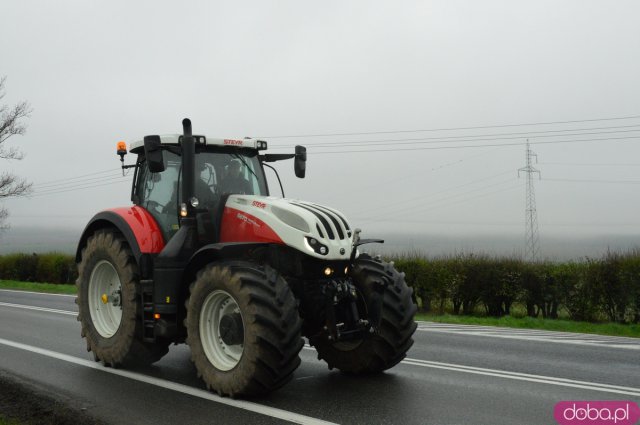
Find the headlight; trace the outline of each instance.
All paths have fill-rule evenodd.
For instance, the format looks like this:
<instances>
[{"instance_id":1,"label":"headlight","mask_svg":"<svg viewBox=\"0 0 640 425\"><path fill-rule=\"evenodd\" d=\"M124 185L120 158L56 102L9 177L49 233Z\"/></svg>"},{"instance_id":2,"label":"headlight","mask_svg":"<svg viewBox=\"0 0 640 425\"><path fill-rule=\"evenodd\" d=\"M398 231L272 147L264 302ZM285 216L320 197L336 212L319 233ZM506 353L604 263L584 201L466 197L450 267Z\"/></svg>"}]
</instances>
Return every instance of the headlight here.
<instances>
[{"instance_id":1,"label":"headlight","mask_svg":"<svg viewBox=\"0 0 640 425\"><path fill-rule=\"evenodd\" d=\"M292 212L282 208L276 206L272 206L271 209L274 215L284 223L296 229L306 233L310 233L310 228L308 223L304 219L298 215Z\"/></svg>"},{"instance_id":2,"label":"headlight","mask_svg":"<svg viewBox=\"0 0 640 425\"><path fill-rule=\"evenodd\" d=\"M305 244L307 248L321 255L327 255L329 251L327 246L324 245L314 238L310 237L306 236L308 237L305 237Z\"/></svg>"}]
</instances>

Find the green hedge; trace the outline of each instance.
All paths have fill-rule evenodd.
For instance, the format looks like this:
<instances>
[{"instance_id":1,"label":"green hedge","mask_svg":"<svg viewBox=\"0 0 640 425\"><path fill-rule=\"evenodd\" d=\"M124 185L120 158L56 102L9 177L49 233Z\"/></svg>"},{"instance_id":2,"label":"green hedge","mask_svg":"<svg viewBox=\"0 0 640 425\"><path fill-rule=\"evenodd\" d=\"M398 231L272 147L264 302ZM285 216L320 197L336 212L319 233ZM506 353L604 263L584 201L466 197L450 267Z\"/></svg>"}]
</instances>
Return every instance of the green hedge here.
<instances>
[{"instance_id":1,"label":"green hedge","mask_svg":"<svg viewBox=\"0 0 640 425\"><path fill-rule=\"evenodd\" d=\"M472 315L482 309L487 316L499 317L512 314L513 307L517 306L530 317L558 318L560 310L572 320L593 321L605 320L622 323L640 323L640 251L625 253L607 253L603 258L563 263L528 263L518 259L493 257L473 254L430 259L414 254L391 257L397 268L405 273L407 282L414 290L415 300L422 312L434 311L440 314L450 311L454 314Z\"/></svg>"},{"instance_id":2,"label":"green hedge","mask_svg":"<svg viewBox=\"0 0 640 425\"><path fill-rule=\"evenodd\" d=\"M23 254L19 253L0 256L0 279L7 280L14 280L32 282L43 282L61 284L69 284L74 283L77 277L77 269L74 257L70 255L57 253L35 254Z\"/></svg>"},{"instance_id":3,"label":"green hedge","mask_svg":"<svg viewBox=\"0 0 640 425\"><path fill-rule=\"evenodd\" d=\"M584 321L598 321L605 320L622 323L640 323L640 250L624 253L609 253L598 259L588 258L581 261L561 263L539 263L531 264L514 258L501 258L472 254L433 258L427 258L418 254L400 255L392 258L397 268L405 273L407 282L414 290L415 301L422 311L471 315L481 309L486 315L497 317L513 314L514 305L531 317L558 318L560 310L570 319ZM0 279L65 284L74 283L77 277L77 268L73 256L56 253L41 254L12 254L0 256Z\"/></svg>"}]
</instances>

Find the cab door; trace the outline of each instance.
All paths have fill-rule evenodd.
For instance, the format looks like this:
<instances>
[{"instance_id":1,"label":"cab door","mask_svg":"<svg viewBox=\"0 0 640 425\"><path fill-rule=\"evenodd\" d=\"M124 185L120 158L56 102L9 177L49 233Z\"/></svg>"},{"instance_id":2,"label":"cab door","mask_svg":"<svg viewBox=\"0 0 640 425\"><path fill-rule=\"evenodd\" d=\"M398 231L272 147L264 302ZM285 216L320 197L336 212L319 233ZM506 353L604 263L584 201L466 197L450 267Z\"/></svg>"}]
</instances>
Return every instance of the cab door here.
<instances>
[{"instance_id":1,"label":"cab door","mask_svg":"<svg viewBox=\"0 0 640 425\"><path fill-rule=\"evenodd\" d=\"M138 177L136 186L136 190L138 205L142 206L154 217L163 233L165 239L165 243L169 241L179 228L178 211L179 211L178 186L180 167L180 158L176 155L166 151L164 156L165 166L165 171L157 173L151 173L148 168L146 160L139 164Z\"/></svg>"}]
</instances>

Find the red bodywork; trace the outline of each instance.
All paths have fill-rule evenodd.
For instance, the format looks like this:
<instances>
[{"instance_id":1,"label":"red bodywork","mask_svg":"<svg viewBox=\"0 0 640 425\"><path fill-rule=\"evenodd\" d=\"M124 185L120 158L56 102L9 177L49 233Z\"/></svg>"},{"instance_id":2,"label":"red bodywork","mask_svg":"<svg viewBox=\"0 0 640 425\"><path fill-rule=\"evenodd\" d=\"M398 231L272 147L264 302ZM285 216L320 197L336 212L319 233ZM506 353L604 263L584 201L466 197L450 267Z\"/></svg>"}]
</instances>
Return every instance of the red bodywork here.
<instances>
[{"instance_id":1,"label":"red bodywork","mask_svg":"<svg viewBox=\"0 0 640 425\"><path fill-rule=\"evenodd\" d=\"M254 216L245 212L229 207L225 207L221 225L220 242L260 242L284 244L274 230L261 220Z\"/></svg>"},{"instance_id":2,"label":"red bodywork","mask_svg":"<svg viewBox=\"0 0 640 425\"><path fill-rule=\"evenodd\" d=\"M134 234L138 244L141 253L157 253L161 252L165 245L164 239L161 231L155 220L149 212L140 206L128 207L111 209L111 211L117 214L125 220Z\"/></svg>"},{"instance_id":3,"label":"red bodywork","mask_svg":"<svg viewBox=\"0 0 640 425\"><path fill-rule=\"evenodd\" d=\"M284 244L276 232L260 219L250 214L233 208L225 207L221 225L220 242L262 242ZM136 238L141 253L157 254L161 252L165 245L162 232L151 214L145 209L139 206L110 209L124 219Z\"/></svg>"}]
</instances>

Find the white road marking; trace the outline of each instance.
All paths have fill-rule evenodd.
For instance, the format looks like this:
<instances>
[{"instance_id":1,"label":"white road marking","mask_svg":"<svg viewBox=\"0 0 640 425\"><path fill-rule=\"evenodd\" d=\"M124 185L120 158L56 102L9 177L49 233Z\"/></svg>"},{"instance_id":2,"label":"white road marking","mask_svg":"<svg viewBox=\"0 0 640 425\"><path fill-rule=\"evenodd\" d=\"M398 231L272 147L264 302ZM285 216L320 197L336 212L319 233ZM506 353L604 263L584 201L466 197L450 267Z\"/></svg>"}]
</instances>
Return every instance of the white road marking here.
<instances>
[{"instance_id":1,"label":"white road marking","mask_svg":"<svg viewBox=\"0 0 640 425\"><path fill-rule=\"evenodd\" d=\"M445 329L429 328L430 322L420 322L419 330L424 331L446 333L467 334L512 339L529 340L613 348L636 349L640 350L640 341L636 342L634 338L613 337L585 334L574 334L559 332L535 330L530 336L525 335L527 330L518 329L515 335L508 334L511 328L489 328L492 332L485 332L486 327L470 325L468 330L456 324L454 329ZM618 386L537 375L528 374L437 362L407 358L400 363L408 365L433 368L519 380L605 392L629 395L640 396L640 388ZM74 312L0 302L0 306L4 306L69 315L78 315ZM606 339L618 342L620 341L629 342L629 345L609 343ZM584 337L594 338L594 340L576 339L567 339L567 337L573 338ZM316 351L313 347L305 344L304 349ZM114 373L112 369L97 367L96 368ZM455 326L445 324L442 328L451 328ZM0 339L0 343L11 341ZM95 363L87 362L94 367ZM83 360L68 356L79 361ZM228 399L213 396L223 400ZM170 382L158 380L162 382Z\"/></svg>"},{"instance_id":2,"label":"white road marking","mask_svg":"<svg viewBox=\"0 0 640 425\"><path fill-rule=\"evenodd\" d=\"M611 393L630 395L640 397L640 388L629 387L605 384L554 377L491 369L468 366L457 364L446 363L409 358L405 358L401 363L407 365L448 370L458 372L491 376L500 378L518 380L532 382L597 391ZM304 349L316 351L313 347L305 344Z\"/></svg>"},{"instance_id":3,"label":"white road marking","mask_svg":"<svg viewBox=\"0 0 640 425\"><path fill-rule=\"evenodd\" d=\"M427 322L419 322L418 331L425 332L441 333L511 339L587 346L594 347L617 348L623 349L640 350L640 339L635 338L608 336L593 334L581 334L562 332L492 327L473 325L452 325Z\"/></svg>"},{"instance_id":4,"label":"white road marking","mask_svg":"<svg viewBox=\"0 0 640 425\"><path fill-rule=\"evenodd\" d=\"M606 336L594 334L582 334L532 329L496 327L477 325L466 325L418 321L418 331L427 332L448 333L523 340L580 345L584 346L623 349L640 350L640 339L636 338ZM73 315L78 314L74 312L36 307L30 308L30 306L6 303L0 303L0 305L37 310L48 312ZM0 289L0 292L15 292L46 296L75 297L74 295L42 293L36 292L16 290Z\"/></svg>"},{"instance_id":5,"label":"white road marking","mask_svg":"<svg viewBox=\"0 0 640 425\"><path fill-rule=\"evenodd\" d=\"M482 368L454 364L407 358L400 363L416 366L448 370L474 374L493 376L508 379L519 380L568 387L584 389L602 392L621 394L640 397L640 388L611 385L546 376L529 374Z\"/></svg>"},{"instance_id":6,"label":"white road marking","mask_svg":"<svg viewBox=\"0 0 640 425\"><path fill-rule=\"evenodd\" d=\"M62 310L46 308L19 304L16 304L0 302L0 306L24 309L31 310L40 311L59 314L76 316L78 314L77 312Z\"/></svg>"},{"instance_id":7,"label":"white road marking","mask_svg":"<svg viewBox=\"0 0 640 425\"><path fill-rule=\"evenodd\" d=\"M5 292L22 293L40 295L54 296L63 297L71 297L75 298L76 296L77 295L62 294L48 293L20 290L0 289L0 292Z\"/></svg>"},{"instance_id":8,"label":"white road marking","mask_svg":"<svg viewBox=\"0 0 640 425\"><path fill-rule=\"evenodd\" d=\"M209 392L185 385L133 372L120 369L107 368L95 362L40 348L4 339L0 338L0 344L18 349L27 351L70 363L134 380L218 403L264 415L298 424L327 425L331 425L335 423L281 409L271 407L247 401L225 398Z\"/></svg>"}]
</instances>

